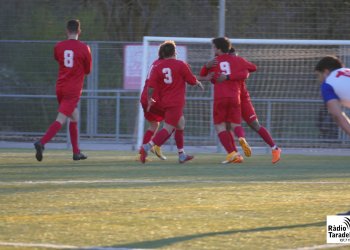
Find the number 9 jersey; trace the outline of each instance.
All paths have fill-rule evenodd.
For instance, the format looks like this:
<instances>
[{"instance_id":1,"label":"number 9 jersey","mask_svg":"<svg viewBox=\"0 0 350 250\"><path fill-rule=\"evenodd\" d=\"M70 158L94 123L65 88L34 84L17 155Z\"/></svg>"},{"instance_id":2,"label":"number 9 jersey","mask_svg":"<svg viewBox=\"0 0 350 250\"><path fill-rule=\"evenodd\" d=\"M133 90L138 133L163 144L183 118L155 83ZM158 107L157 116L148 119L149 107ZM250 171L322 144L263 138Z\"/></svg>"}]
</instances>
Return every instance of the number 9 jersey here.
<instances>
[{"instance_id":1,"label":"number 9 jersey","mask_svg":"<svg viewBox=\"0 0 350 250\"><path fill-rule=\"evenodd\" d=\"M59 65L58 78L56 84L56 90L67 95L74 97L80 97L82 90L84 82L84 76L90 73L92 66L92 61L90 49L87 45L83 43L78 40L72 39L58 42L54 48L54 56Z\"/></svg>"}]
</instances>

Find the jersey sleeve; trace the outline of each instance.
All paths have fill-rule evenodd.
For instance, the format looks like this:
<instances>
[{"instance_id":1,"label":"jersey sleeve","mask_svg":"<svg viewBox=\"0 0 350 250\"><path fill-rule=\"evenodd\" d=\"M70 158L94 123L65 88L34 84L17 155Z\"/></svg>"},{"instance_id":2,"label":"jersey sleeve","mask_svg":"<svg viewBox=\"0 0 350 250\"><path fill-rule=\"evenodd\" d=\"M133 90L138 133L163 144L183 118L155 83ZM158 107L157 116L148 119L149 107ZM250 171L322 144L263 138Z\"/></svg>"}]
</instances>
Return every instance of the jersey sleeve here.
<instances>
[{"instance_id":1,"label":"jersey sleeve","mask_svg":"<svg viewBox=\"0 0 350 250\"><path fill-rule=\"evenodd\" d=\"M207 65L203 65L203 66L200 71L200 74L198 75L203 76L207 76L209 72L206 66Z\"/></svg>"},{"instance_id":2,"label":"jersey sleeve","mask_svg":"<svg viewBox=\"0 0 350 250\"><path fill-rule=\"evenodd\" d=\"M57 46L57 44L54 48L54 57L56 61L59 61L58 57Z\"/></svg>"},{"instance_id":3,"label":"jersey sleeve","mask_svg":"<svg viewBox=\"0 0 350 250\"><path fill-rule=\"evenodd\" d=\"M92 60L91 51L89 46L87 46L87 53L84 64L84 72L86 75L90 73L92 68Z\"/></svg>"},{"instance_id":4,"label":"jersey sleeve","mask_svg":"<svg viewBox=\"0 0 350 250\"><path fill-rule=\"evenodd\" d=\"M241 58L243 61L247 70L250 72L255 72L257 70L257 66L254 64L243 58Z\"/></svg>"},{"instance_id":5,"label":"jersey sleeve","mask_svg":"<svg viewBox=\"0 0 350 250\"><path fill-rule=\"evenodd\" d=\"M149 87L152 88L156 88L157 86L158 78L157 74L157 70L156 67L152 67L151 71L149 73L149 77L147 81Z\"/></svg>"},{"instance_id":6,"label":"jersey sleeve","mask_svg":"<svg viewBox=\"0 0 350 250\"><path fill-rule=\"evenodd\" d=\"M324 102L326 103L331 100L334 99L339 99L339 98L334 91L333 87L329 84L325 82L321 85L321 91Z\"/></svg>"},{"instance_id":7,"label":"jersey sleeve","mask_svg":"<svg viewBox=\"0 0 350 250\"><path fill-rule=\"evenodd\" d=\"M197 79L193 74L188 64L184 63L183 64L183 69L185 80L188 84L192 85L196 85L197 83Z\"/></svg>"}]
</instances>

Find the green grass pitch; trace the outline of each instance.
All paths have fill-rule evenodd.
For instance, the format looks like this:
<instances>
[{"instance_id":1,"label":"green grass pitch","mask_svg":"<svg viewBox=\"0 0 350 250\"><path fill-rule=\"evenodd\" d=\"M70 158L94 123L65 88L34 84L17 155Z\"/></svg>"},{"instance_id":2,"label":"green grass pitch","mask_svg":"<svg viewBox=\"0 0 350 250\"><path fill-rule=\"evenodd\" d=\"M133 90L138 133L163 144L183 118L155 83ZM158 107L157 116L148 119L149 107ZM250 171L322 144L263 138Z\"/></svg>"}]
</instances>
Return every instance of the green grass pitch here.
<instances>
[{"instance_id":1,"label":"green grass pitch","mask_svg":"<svg viewBox=\"0 0 350 250\"><path fill-rule=\"evenodd\" d=\"M180 166L174 153L169 153L170 157L166 162L155 159L144 165L135 161L135 154L131 152L101 151L88 151L89 159L77 162L72 161L70 151L46 150L43 162L37 162L34 157L34 150L15 150L1 149L0 154L0 249L46 249L37 244L52 244L59 249L66 246L87 247L95 246L108 248L175 249L293 249L326 244L326 216L350 210L350 157L283 155L281 162L275 165L270 164L270 155L253 156L241 164L220 165L225 155L217 154L197 154L192 162ZM14 246L5 245L14 242Z\"/></svg>"}]
</instances>

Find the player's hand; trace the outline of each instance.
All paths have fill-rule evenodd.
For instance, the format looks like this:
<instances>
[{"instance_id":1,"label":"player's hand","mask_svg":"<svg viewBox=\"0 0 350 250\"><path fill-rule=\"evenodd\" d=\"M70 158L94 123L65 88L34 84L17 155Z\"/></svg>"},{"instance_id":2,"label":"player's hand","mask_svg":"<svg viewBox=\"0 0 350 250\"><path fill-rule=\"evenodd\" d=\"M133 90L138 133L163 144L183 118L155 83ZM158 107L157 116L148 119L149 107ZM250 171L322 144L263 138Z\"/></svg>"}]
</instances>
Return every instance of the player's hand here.
<instances>
[{"instance_id":1,"label":"player's hand","mask_svg":"<svg viewBox=\"0 0 350 250\"><path fill-rule=\"evenodd\" d=\"M217 65L217 61L215 57L214 59L211 60L206 63L206 68L209 69Z\"/></svg>"},{"instance_id":2,"label":"player's hand","mask_svg":"<svg viewBox=\"0 0 350 250\"><path fill-rule=\"evenodd\" d=\"M152 105L156 102L153 98L149 98L148 100L147 111L148 113L150 110Z\"/></svg>"},{"instance_id":3,"label":"player's hand","mask_svg":"<svg viewBox=\"0 0 350 250\"><path fill-rule=\"evenodd\" d=\"M227 79L227 75L223 74L220 74L218 78L215 80L220 83L226 80Z\"/></svg>"},{"instance_id":4,"label":"player's hand","mask_svg":"<svg viewBox=\"0 0 350 250\"><path fill-rule=\"evenodd\" d=\"M197 85L195 86L197 86L203 91L204 91L204 87L201 82L197 80Z\"/></svg>"}]
</instances>

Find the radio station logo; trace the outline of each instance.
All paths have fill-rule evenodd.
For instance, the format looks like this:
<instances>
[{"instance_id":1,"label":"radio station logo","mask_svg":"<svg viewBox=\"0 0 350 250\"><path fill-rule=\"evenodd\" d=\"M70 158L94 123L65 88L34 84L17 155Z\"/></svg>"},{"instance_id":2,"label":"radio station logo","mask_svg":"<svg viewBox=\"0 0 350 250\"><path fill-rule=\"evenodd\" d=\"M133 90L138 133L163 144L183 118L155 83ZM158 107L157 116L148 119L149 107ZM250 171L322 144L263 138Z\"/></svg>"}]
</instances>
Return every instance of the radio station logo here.
<instances>
[{"instance_id":1,"label":"radio station logo","mask_svg":"<svg viewBox=\"0 0 350 250\"><path fill-rule=\"evenodd\" d=\"M327 243L350 243L350 216L327 216Z\"/></svg>"}]
</instances>

